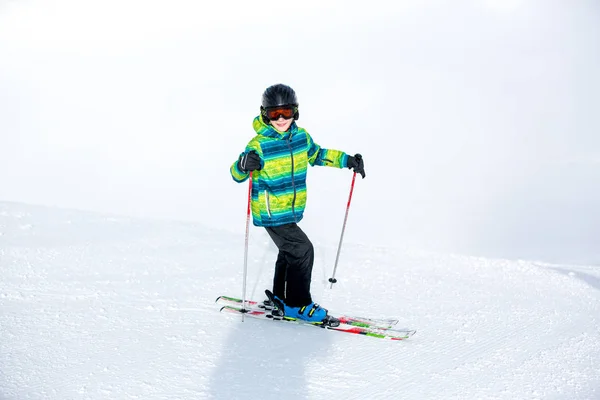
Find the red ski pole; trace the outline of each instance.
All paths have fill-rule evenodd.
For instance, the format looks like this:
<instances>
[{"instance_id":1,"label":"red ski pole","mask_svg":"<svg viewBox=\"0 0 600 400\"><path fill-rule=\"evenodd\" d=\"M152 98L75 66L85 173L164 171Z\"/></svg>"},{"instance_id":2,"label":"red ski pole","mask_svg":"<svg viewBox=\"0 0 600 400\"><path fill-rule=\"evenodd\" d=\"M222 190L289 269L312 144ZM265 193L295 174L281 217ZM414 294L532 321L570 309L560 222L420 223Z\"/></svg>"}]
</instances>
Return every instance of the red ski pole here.
<instances>
[{"instance_id":1,"label":"red ski pole","mask_svg":"<svg viewBox=\"0 0 600 400\"><path fill-rule=\"evenodd\" d=\"M352 197L356 176L356 172L354 172L349 196L346 209L341 235L338 248L334 267L332 277L328 279L331 283L330 288L332 288L334 283L336 283L335 275L339 259L345 229Z\"/></svg>"},{"instance_id":2,"label":"red ski pole","mask_svg":"<svg viewBox=\"0 0 600 400\"><path fill-rule=\"evenodd\" d=\"M244 263L243 276L243 280L242 309L246 311L246 291L247 269L248 252L249 236L249 227L251 211L251 203L252 181L252 173L250 173L249 178L248 198L247 205L246 221L245 240ZM244 311L242 314L242 321L244 321Z\"/></svg>"}]
</instances>

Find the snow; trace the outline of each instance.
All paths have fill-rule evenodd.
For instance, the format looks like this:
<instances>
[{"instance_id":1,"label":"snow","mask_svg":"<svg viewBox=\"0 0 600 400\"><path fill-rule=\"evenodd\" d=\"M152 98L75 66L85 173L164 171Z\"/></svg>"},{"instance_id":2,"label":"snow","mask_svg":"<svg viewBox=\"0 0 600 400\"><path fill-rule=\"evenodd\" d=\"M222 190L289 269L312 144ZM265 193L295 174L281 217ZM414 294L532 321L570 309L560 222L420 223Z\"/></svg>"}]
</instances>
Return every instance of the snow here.
<instances>
[{"instance_id":1,"label":"snow","mask_svg":"<svg viewBox=\"0 0 600 400\"><path fill-rule=\"evenodd\" d=\"M600 399L600 211L600 122L595 105L600 104L600 15L594 2L502 1L396 1L306 0L301 2L118 0L98 2L29 0L0 3L0 400L137 399ZM264 88L279 81L295 88L301 104L300 123L321 146L364 155L367 179L357 179L334 288L329 288L352 173L331 168L311 168L309 203L301 225L316 247L312 289L315 299L334 312L400 319L400 325L419 330L413 338L398 343L315 329L221 315L213 301L220 295L241 296L246 186L233 183L228 168L253 134L251 126ZM264 229L250 228L248 295L258 301L271 282L276 251Z\"/></svg>"},{"instance_id":2,"label":"snow","mask_svg":"<svg viewBox=\"0 0 600 400\"><path fill-rule=\"evenodd\" d=\"M333 311L378 317L398 317L401 325L419 330L410 340L394 342L281 323L260 321L219 313L214 301L219 294L241 295L244 237L193 223L139 219L0 201L0 268L3 276L0 286L0 397L4 400L53 399L367 399L600 399L600 268L593 266L555 265L537 262L481 258L419 251L406 248L344 243L337 275L339 282L330 290L327 282L337 248L335 243L317 243L312 289L314 298ZM276 251L259 229L251 229L247 290L250 298L262 300L262 291L269 287Z\"/></svg>"}]
</instances>

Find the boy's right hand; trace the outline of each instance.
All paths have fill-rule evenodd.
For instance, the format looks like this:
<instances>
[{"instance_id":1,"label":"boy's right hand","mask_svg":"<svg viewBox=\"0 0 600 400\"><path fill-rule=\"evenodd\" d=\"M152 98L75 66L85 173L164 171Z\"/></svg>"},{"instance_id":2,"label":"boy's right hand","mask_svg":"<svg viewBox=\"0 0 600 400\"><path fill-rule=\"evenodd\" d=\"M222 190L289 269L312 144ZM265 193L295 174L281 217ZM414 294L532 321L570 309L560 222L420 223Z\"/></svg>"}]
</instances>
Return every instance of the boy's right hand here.
<instances>
[{"instance_id":1,"label":"boy's right hand","mask_svg":"<svg viewBox=\"0 0 600 400\"><path fill-rule=\"evenodd\" d=\"M245 173L261 169L261 160L259 154L255 150L251 150L250 152L242 154L239 159L237 165L239 170Z\"/></svg>"}]
</instances>

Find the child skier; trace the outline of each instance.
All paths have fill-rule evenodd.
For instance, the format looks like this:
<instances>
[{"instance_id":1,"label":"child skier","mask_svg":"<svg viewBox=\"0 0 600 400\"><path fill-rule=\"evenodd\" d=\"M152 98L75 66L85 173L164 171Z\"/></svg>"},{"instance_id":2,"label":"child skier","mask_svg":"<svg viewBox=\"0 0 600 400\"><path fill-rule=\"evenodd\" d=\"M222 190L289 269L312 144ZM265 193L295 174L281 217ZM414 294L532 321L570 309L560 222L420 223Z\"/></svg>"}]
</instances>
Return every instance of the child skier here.
<instances>
[{"instance_id":1,"label":"child skier","mask_svg":"<svg viewBox=\"0 0 600 400\"><path fill-rule=\"evenodd\" d=\"M236 182L245 182L252 172L251 207L254 225L265 228L279 250L273 281L273 295L282 302L286 316L314 322L324 321L327 317L327 310L313 302L310 291L311 277L314 259L313 245L297 224L303 217L307 196L306 178L308 165L327 166L339 168L348 167L365 178L364 164L360 153L351 156L339 150L325 149L316 144L306 130L295 125L299 115L297 98L293 89L283 84L277 84L267 88L263 93L259 116L254 119L253 126L256 134L230 168L231 175Z\"/></svg>"}]
</instances>

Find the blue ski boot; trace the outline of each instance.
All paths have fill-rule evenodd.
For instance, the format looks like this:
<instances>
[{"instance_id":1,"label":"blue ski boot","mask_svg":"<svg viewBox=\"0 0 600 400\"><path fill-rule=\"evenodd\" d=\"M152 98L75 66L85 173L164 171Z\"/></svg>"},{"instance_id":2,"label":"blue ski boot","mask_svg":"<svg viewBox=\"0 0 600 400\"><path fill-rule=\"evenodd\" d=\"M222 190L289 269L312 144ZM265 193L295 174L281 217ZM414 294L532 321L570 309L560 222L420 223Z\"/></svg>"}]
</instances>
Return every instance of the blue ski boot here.
<instances>
[{"instance_id":1,"label":"blue ski boot","mask_svg":"<svg viewBox=\"0 0 600 400\"><path fill-rule=\"evenodd\" d=\"M327 314L327 310L321 307L317 304L313 302L305 306L295 307L288 306L285 302L267 290L266 293L269 298L273 303L275 307L271 313L275 316L283 316L295 319L299 319L313 323L322 323L326 324L329 319Z\"/></svg>"},{"instance_id":2,"label":"blue ski boot","mask_svg":"<svg viewBox=\"0 0 600 400\"><path fill-rule=\"evenodd\" d=\"M284 302L284 310L285 316L304 320L313 323L322 323L327 317L327 310L321 307L313 302L305 306L299 307L293 307L287 306Z\"/></svg>"}]
</instances>

